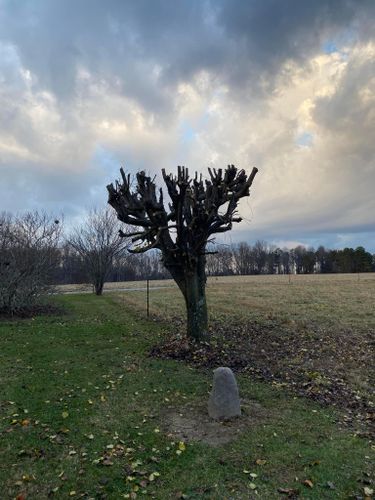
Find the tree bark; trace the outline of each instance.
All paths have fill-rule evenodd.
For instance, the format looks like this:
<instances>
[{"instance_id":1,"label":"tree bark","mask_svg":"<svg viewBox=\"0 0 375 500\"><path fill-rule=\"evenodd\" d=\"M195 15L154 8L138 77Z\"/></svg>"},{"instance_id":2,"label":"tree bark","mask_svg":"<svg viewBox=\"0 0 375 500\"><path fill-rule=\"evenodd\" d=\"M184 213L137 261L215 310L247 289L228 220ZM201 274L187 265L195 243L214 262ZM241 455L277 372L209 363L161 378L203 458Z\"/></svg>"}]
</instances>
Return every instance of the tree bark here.
<instances>
[{"instance_id":1,"label":"tree bark","mask_svg":"<svg viewBox=\"0 0 375 500\"><path fill-rule=\"evenodd\" d=\"M99 280L97 281L96 281L94 285L95 293L98 296L102 295L103 292L104 282L105 281Z\"/></svg>"},{"instance_id":2,"label":"tree bark","mask_svg":"<svg viewBox=\"0 0 375 500\"><path fill-rule=\"evenodd\" d=\"M205 262L204 256L199 258L197 266L193 269L188 271L185 276L185 291L184 295L187 312L187 336L196 340L203 340L208 338L208 319L206 297L206 285Z\"/></svg>"},{"instance_id":3,"label":"tree bark","mask_svg":"<svg viewBox=\"0 0 375 500\"><path fill-rule=\"evenodd\" d=\"M205 260L205 255L199 255L197 264L193 265L178 266L174 261L164 259L164 266L168 269L183 295L185 300L187 315L187 337L196 340L203 340L208 338L208 319L206 297L206 283Z\"/></svg>"}]
</instances>

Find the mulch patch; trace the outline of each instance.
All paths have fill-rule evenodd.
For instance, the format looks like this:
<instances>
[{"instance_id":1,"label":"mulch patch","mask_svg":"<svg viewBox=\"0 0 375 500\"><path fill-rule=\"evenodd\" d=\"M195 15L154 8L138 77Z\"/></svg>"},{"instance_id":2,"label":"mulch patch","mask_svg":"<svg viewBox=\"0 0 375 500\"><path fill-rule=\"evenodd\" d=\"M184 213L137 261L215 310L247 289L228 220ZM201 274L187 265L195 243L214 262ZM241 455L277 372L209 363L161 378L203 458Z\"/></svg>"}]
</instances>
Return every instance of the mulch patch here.
<instances>
[{"instance_id":1,"label":"mulch patch","mask_svg":"<svg viewBox=\"0 0 375 500\"><path fill-rule=\"evenodd\" d=\"M298 395L307 397L324 405L332 405L344 410L342 422L359 428L358 433L364 437L375 437L375 409L370 397L374 379L373 356L374 336L372 331L357 333L349 330L331 331L318 325L277 324L274 320L264 324L254 322L248 324L225 321L212 321L210 342L198 342L188 339L182 334L168 335L164 341L152 348L150 356L180 360L194 366L211 369L221 366L228 366L236 372L247 373L261 380L269 381L275 385L288 388ZM182 321L176 318L173 322L174 331L182 331L184 327Z\"/></svg>"}]
</instances>

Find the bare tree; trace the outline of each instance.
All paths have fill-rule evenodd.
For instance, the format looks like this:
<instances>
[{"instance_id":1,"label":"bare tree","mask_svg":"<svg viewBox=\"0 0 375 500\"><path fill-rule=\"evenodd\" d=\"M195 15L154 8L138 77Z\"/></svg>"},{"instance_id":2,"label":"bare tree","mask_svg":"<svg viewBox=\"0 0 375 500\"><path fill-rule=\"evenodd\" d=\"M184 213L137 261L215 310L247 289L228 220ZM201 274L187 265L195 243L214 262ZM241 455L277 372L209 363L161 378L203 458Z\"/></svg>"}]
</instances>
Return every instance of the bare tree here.
<instances>
[{"instance_id":1,"label":"bare tree","mask_svg":"<svg viewBox=\"0 0 375 500\"><path fill-rule=\"evenodd\" d=\"M59 258L58 244L61 234L61 222L43 212L34 211L15 217L6 213L0 214L0 312L11 314L17 314L22 313L33 308L40 298L50 292L52 287L52 278L58 264Z\"/></svg>"},{"instance_id":2,"label":"bare tree","mask_svg":"<svg viewBox=\"0 0 375 500\"><path fill-rule=\"evenodd\" d=\"M233 254L230 248L226 245L216 245L211 248L209 246L209 251L206 260L206 269L207 275L212 276L225 276L233 274Z\"/></svg>"},{"instance_id":3,"label":"bare tree","mask_svg":"<svg viewBox=\"0 0 375 500\"><path fill-rule=\"evenodd\" d=\"M143 171L136 174L136 187L132 189L129 175L120 169L122 180L107 186L109 194L109 204L116 210L119 221L140 228L132 234L134 243L139 243L131 252L144 252L154 247L161 251L163 264L168 269L184 296L187 310L187 336L199 339L205 338L208 334L208 321L205 289L206 283L206 247L209 240L214 234L231 230L234 222L240 222L241 218L236 215L239 201L243 196L249 196L249 190L257 171L255 167L248 177L243 169L239 171L235 166L231 165L224 170L209 169L210 180L203 181L202 176L195 173L194 179L189 178L188 168L178 166L178 176L167 175L163 168L162 173L171 202L168 211L164 204L162 188L157 196L155 180L146 175Z\"/></svg>"},{"instance_id":4,"label":"bare tree","mask_svg":"<svg viewBox=\"0 0 375 500\"><path fill-rule=\"evenodd\" d=\"M254 274L254 253L252 247L245 242L241 242L235 246L233 250L236 273L241 275L245 275Z\"/></svg>"},{"instance_id":5,"label":"bare tree","mask_svg":"<svg viewBox=\"0 0 375 500\"><path fill-rule=\"evenodd\" d=\"M80 226L75 228L68 240L69 244L81 257L88 278L93 285L94 291L96 295L102 295L104 284L108 277L113 265L114 259L124 254L129 242L124 231L120 228L120 224L115 215L109 208L101 210L91 210L85 220Z\"/></svg>"},{"instance_id":6,"label":"bare tree","mask_svg":"<svg viewBox=\"0 0 375 500\"><path fill-rule=\"evenodd\" d=\"M256 271L257 274L263 274L265 270L267 255L268 250L266 241L257 240L253 247L254 261L255 261Z\"/></svg>"}]
</instances>

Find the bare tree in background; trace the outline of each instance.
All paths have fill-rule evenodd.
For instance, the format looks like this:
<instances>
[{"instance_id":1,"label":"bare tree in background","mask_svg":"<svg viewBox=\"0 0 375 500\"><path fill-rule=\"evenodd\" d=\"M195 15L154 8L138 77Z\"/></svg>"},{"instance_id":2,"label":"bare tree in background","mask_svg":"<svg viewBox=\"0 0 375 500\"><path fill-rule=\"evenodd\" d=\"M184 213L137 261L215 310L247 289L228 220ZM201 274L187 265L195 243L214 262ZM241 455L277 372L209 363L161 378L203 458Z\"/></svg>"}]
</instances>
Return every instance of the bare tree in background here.
<instances>
[{"instance_id":1,"label":"bare tree in background","mask_svg":"<svg viewBox=\"0 0 375 500\"><path fill-rule=\"evenodd\" d=\"M263 274L265 270L267 255L268 250L266 242L261 240L257 240L254 245L253 248L254 260L257 274Z\"/></svg>"},{"instance_id":2,"label":"bare tree in background","mask_svg":"<svg viewBox=\"0 0 375 500\"><path fill-rule=\"evenodd\" d=\"M212 276L226 276L234 274L234 263L233 254L231 248L227 245L222 244L218 245L213 245L208 248L209 252L206 258L206 271L207 275Z\"/></svg>"},{"instance_id":3,"label":"bare tree in background","mask_svg":"<svg viewBox=\"0 0 375 500\"><path fill-rule=\"evenodd\" d=\"M129 244L129 240L120 225L113 211L107 208L102 210L92 210L88 215L86 219L79 227L75 228L69 239L69 243L74 250L81 256L83 264L89 280L93 284L95 295L101 295L102 294L105 281L107 280L113 265L114 259L124 254Z\"/></svg>"},{"instance_id":4,"label":"bare tree in background","mask_svg":"<svg viewBox=\"0 0 375 500\"><path fill-rule=\"evenodd\" d=\"M205 338L208 334L208 321L205 289L206 283L206 247L209 240L214 234L231 230L234 222L240 222L241 218L236 215L238 203L241 198L250 195L249 190L257 171L255 167L248 177L243 169L239 171L235 166L230 165L224 170L209 169L210 180L203 181L202 176L196 173L194 179L189 178L188 168L178 166L178 176L167 175L163 168L162 173L171 202L168 211L164 204L162 188L157 196L155 181L142 172L137 173L135 189L131 187L130 176L120 169L122 180L107 186L109 194L109 203L116 211L119 220L127 224L140 228L132 234L134 243L138 242L138 246L130 251L144 252L155 247L161 251L163 264L168 269L184 296L187 310L187 336L199 339Z\"/></svg>"},{"instance_id":5,"label":"bare tree in background","mask_svg":"<svg viewBox=\"0 0 375 500\"><path fill-rule=\"evenodd\" d=\"M236 271L240 275L248 275L254 272L254 253L252 247L245 242L241 242L233 248L233 253Z\"/></svg>"},{"instance_id":6,"label":"bare tree in background","mask_svg":"<svg viewBox=\"0 0 375 500\"><path fill-rule=\"evenodd\" d=\"M0 214L0 312L8 314L20 314L32 309L40 299L52 290L52 278L59 261L59 255L58 246L61 235L61 222L43 212L34 211L15 217L6 213Z\"/></svg>"}]
</instances>

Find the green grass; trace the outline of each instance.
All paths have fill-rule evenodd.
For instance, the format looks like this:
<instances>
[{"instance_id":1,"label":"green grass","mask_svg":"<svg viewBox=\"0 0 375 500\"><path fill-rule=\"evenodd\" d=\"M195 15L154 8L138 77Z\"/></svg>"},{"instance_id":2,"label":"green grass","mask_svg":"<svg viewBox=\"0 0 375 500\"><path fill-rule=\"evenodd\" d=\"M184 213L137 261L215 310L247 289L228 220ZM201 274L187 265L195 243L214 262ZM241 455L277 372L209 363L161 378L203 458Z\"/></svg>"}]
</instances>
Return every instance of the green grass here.
<instances>
[{"instance_id":1,"label":"green grass","mask_svg":"<svg viewBox=\"0 0 375 500\"><path fill-rule=\"evenodd\" d=\"M67 308L67 314L56 317L39 317L29 320L0 322L0 469L1 499L74 498L100 498L117 499L125 497L167 499L171 498L216 499L280 498L277 488L299 489L301 499L342 498L363 493L365 474L370 474L371 450L369 442L336 425L337 413L291 395L281 388L239 376L241 397L262 408L259 415L247 421L236 439L225 445L214 447L202 442L189 441L179 455L179 442L166 426L166 413L180 412L187 416L206 403L212 374L195 370L180 362L158 360L148 357L149 348L161 339L165 327L158 323L145 321L114 296L75 295L56 299ZM313 489L301 484L307 479L313 482ZM262 465L256 465L256 459L266 460ZM327 482L333 483L335 489L326 488ZM257 475L253 480L244 470Z\"/></svg>"}]
</instances>

